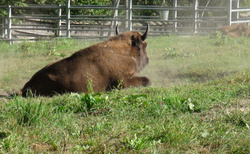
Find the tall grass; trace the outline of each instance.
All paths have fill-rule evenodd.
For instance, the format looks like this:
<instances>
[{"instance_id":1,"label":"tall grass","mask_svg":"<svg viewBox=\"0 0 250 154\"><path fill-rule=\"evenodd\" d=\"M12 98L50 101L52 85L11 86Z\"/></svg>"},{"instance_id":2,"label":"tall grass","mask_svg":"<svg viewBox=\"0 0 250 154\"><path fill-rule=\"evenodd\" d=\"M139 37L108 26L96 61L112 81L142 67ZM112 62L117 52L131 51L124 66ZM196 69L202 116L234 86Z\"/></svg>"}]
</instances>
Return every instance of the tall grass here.
<instances>
[{"instance_id":1,"label":"tall grass","mask_svg":"<svg viewBox=\"0 0 250 154\"><path fill-rule=\"evenodd\" d=\"M71 93L63 95L58 95L51 98L41 97L34 97L24 98L17 96L8 99L0 97L0 153L136 153L250 153L250 107L249 98L250 94L249 47L249 38L230 39L224 40L219 37L212 39L206 36L197 36L187 37L171 36L169 37L157 37L148 39L148 55L150 59L150 63L142 73L152 79L153 86L145 88L132 88L100 93ZM51 61L70 55L75 51L95 42L81 42L73 40L53 40L49 42L37 42L33 43L27 42L10 46L2 43L4 47L0 49L1 67L1 88L8 92L14 90L20 89L33 73ZM9 62L5 60L8 56Z\"/></svg>"}]
</instances>

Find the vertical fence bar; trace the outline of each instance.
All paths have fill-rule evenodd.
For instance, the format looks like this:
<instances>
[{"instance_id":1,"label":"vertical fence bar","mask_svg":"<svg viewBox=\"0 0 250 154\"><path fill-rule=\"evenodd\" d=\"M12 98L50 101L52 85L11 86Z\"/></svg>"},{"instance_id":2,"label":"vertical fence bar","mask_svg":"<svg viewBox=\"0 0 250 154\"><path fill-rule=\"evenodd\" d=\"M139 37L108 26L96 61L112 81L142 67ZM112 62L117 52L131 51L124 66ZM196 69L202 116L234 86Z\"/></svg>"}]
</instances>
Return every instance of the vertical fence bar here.
<instances>
[{"instance_id":1,"label":"vertical fence bar","mask_svg":"<svg viewBox=\"0 0 250 154\"><path fill-rule=\"evenodd\" d=\"M198 4L198 0L193 0L193 12L194 10L193 19L193 33L196 34L197 32L197 25L198 11L197 12Z\"/></svg>"},{"instance_id":2,"label":"vertical fence bar","mask_svg":"<svg viewBox=\"0 0 250 154\"><path fill-rule=\"evenodd\" d=\"M228 25L231 25L232 19L232 11L231 13L232 7L232 0L228 0L227 12L228 16L227 15L228 20L226 21L228 21Z\"/></svg>"},{"instance_id":3,"label":"vertical fence bar","mask_svg":"<svg viewBox=\"0 0 250 154\"><path fill-rule=\"evenodd\" d=\"M173 12L173 16L174 24L173 22L174 32L177 32L177 21L176 23L177 17L177 10L176 10L178 5L178 1L177 0L173 0L173 5L174 11Z\"/></svg>"},{"instance_id":4,"label":"vertical fence bar","mask_svg":"<svg viewBox=\"0 0 250 154\"><path fill-rule=\"evenodd\" d=\"M12 22L11 17L12 17L11 12L12 12L11 9L11 5L8 5L8 39L11 41L9 41L11 45L12 43L11 38L12 40L11 29Z\"/></svg>"},{"instance_id":5,"label":"vertical fence bar","mask_svg":"<svg viewBox=\"0 0 250 154\"><path fill-rule=\"evenodd\" d=\"M239 12L238 11L236 12L232 12L231 19L233 21L237 21L239 18ZM235 0L231 2L233 3L232 4L231 8L234 9L238 9L239 7L239 0Z\"/></svg>"},{"instance_id":6,"label":"vertical fence bar","mask_svg":"<svg viewBox=\"0 0 250 154\"><path fill-rule=\"evenodd\" d=\"M110 29L113 30L111 29L115 29L115 27L118 23L117 19L118 15L118 10L120 2L120 0L115 0L114 6L115 8L112 22L111 23ZM108 35L111 36L111 32L108 32Z\"/></svg>"},{"instance_id":7,"label":"vertical fence bar","mask_svg":"<svg viewBox=\"0 0 250 154\"><path fill-rule=\"evenodd\" d=\"M128 17L129 19L128 10L128 2L129 4L128 0L124 0L125 12L125 22L124 20L125 29L128 29Z\"/></svg>"},{"instance_id":8,"label":"vertical fence bar","mask_svg":"<svg viewBox=\"0 0 250 154\"><path fill-rule=\"evenodd\" d=\"M240 0L237 0L236 5L236 9L239 9L240 4L239 1ZM236 12L236 20L240 19L239 18L240 13L238 12Z\"/></svg>"},{"instance_id":9,"label":"vertical fence bar","mask_svg":"<svg viewBox=\"0 0 250 154\"><path fill-rule=\"evenodd\" d=\"M58 9L58 30L57 34L60 38L61 34L61 18L62 20L61 15L62 9L61 8L61 4L59 4Z\"/></svg>"},{"instance_id":10,"label":"vertical fence bar","mask_svg":"<svg viewBox=\"0 0 250 154\"><path fill-rule=\"evenodd\" d=\"M66 11L66 37L70 38L70 0L67 0Z\"/></svg>"},{"instance_id":11,"label":"vertical fence bar","mask_svg":"<svg viewBox=\"0 0 250 154\"><path fill-rule=\"evenodd\" d=\"M110 28L112 28L118 24L117 20L118 14L118 9L120 1L121 0L116 0L116 6L115 4L116 9L114 11L114 25L111 26L114 26Z\"/></svg>"},{"instance_id":12,"label":"vertical fence bar","mask_svg":"<svg viewBox=\"0 0 250 154\"><path fill-rule=\"evenodd\" d=\"M6 39L8 36L8 27L7 29L8 19L6 17L4 20L4 34Z\"/></svg>"},{"instance_id":13,"label":"vertical fence bar","mask_svg":"<svg viewBox=\"0 0 250 154\"><path fill-rule=\"evenodd\" d=\"M127 1L129 2L128 7L128 30L131 31L132 31L132 0Z\"/></svg>"},{"instance_id":14,"label":"vertical fence bar","mask_svg":"<svg viewBox=\"0 0 250 154\"><path fill-rule=\"evenodd\" d=\"M4 16L1 16L1 26L2 34L2 38L4 38L5 34L5 20Z\"/></svg>"}]
</instances>

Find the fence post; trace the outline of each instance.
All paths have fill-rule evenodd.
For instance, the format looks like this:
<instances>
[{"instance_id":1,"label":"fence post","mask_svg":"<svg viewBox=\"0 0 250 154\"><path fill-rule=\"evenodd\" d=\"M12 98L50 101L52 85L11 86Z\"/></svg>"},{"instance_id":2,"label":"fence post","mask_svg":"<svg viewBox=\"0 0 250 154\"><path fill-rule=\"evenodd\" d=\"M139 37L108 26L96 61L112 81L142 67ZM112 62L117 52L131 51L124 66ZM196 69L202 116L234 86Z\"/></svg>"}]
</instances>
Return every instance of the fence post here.
<instances>
[{"instance_id":1,"label":"fence post","mask_svg":"<svg viewBox=\"0 0 250 154\"><path fill-rule=\"evenodd\" d=\"M128 9L128 30L131 31L132 31L132 0L129 0Z\"/></svg>"},{"instance_id":2,"label":"fence post","mask_svg":"<svg viewBox=\"0 0 250 154\"><path fill-rule=\"evenodd\" d=\"M232 17L232 12L231 14L232 6L232 0L228 0L228 6L227 10L228 16L228 25L231 25Z\"/></svg>"},{"instance_id":3,"label":"fence post","mask_svg":"<svg viewBox=\"0 0 250 154\"><path fill-rule=\"evenodd\" d=\"M177 0L173 0L173 7L174 9L173 14L174 26L173 24L174 28L174 31L177 32L177 21L176 23L177 17L177 13L176 9L178 4L178 1Z\"/></svg>"},{"instance_id":4,"label":"fence post","mask_svg":"<svg viewBox=\"0 0 250 154\"><path fill-rule=\"evenodd\" d=\"M58 30L57 34L60 38L61 34L61 15L62 9L61 8L61 4L59 4L58 7Z\"/></svg>"},{"instance_id":5,"label":"fence post","mask_svg":"<svg viewBox=\"0 0 250 154\"><path fill-rule=\"evenodd\" d=\"M197 25L198 11L197 12L198 4L198 0L193 0L193 6L194 8L193 12L194 10L193 19L193 33L196 34L197 32Z\"/></svg>"},{"instance_id":6,"label":"fence post","mask_svg":"<svg viewBox=\"0 0 250 154\"><path fill-rule=\"evenodd\" d=\"M126 21L125 19L125 28L129 31L133 30L132 29L132 20L131 22L132 18L132 0L126 0L125 3L126 10L125 17Z\"/></svg>"},{"instance_id":7,"label":"fence post","mask_svg":"<svg viewBox=\"0 0 250 154\"><path fill-rule=\"evenodd\" d=\"M70 0L67 0L66 11L66 37L70 38Z\"/></svg>"},{"instance_id":8,"label":"fence post","mask_svg":"<svg viewBox=\"0 0 250 154\"><path fill-rule=\"evenodd\" d=\"M236 8L239 9L240 5L240 4L239 0L237 0L236 4ZM238 21L239 17L240 13L238 12L237 11L236 18Z\"/></svg>"},{"instance_id":9,"label":"fence post","mask_svg":"<svg viewBox=\"0 0 250 154\"><path fill-rule=\"evenodd\" d=\"M234 9L238 9L239 7L239 0L235 0L231 2L233 3L232 4L231 8ZM231 16L233 21L237 21L239 18L239 12L232 12L232 16Z\"/></svg>"},{"instance_id":10,"label":"fence post","mask_svg":"<svg viewBox=\"0 0 250 154\"><path fill-rule=\"evenodd\" d=\"M118 23L118 22L116 18L118 17L118 9L120 2L120 0L116 0L116 7L115 5L116 9L114 11L114 21L115 19L114 23L115 27ZM111 28L113 28L112 26Z\"/></svg>"},{"instance_id":11,"label":"fence post","mask_svg":"<svg viewBox=\"0 0 250 154\"><path fill-rule=\"evenodd\" d=\"M120 0L115 0L114 8L115 6L115 8L112 22L111 23L110 29L113 30L111 29L115 29L115 27L118 23L117 19L118 15L118 10L120 2ZM108 35L111 36L111 32L108 32Z\"/></svg>"},{"instance_id":12,"label":"fence post","mask_svg":"<svg viewBox=\"0 0 250 154\"><path fill-rule=\"evenodd\" d=\"M9 43L12 44L12 40L11 42L12 37L11 32L11 26L12 22L11 17L12 16L11 13L12 12L11 9L11 5L8 5L8 26L7 30L8 28L7 32L8 30L8 35Z\"/></svg>"},{"instance_id":13,"label":"fence post","mask_svg":"<svg viewBox=\"0 0 250 154\"><path fill-rule=\"evenodd\" d=\"M128 29L128 15L129 17L128 12L128 0L124 0L125 12L125 18L124 25L125 29Z\"/></svg>"},{"instance_id":14,"label":"fence post","mask_svg":"<svg viewBox=\"0 0 250 154\"><path fill-rule=\"evenodd\" d=\"M8 26L7 28L8 21L8 17L4 19L4 30L5 38L9 37L8 36Z\"/></svg>"},{"instance_id":15,"label":"fence post","mask_svg":"<svg viewBox=\"0 0 250 154\"><path fill-rule=\"evenodd\" d=\"M4 38L5 34L5 21L4 23L5 19L3 15L1 17L1 26L2 34L2 38Z\"/></svg>"}]
</instances>

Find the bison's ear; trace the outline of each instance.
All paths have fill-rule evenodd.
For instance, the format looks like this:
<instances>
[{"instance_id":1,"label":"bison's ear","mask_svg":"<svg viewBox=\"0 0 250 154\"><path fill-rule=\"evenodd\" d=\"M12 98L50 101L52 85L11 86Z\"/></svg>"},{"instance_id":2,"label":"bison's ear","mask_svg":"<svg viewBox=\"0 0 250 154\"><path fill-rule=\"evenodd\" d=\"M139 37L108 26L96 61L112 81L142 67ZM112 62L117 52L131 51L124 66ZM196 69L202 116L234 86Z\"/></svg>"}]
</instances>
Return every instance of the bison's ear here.
<instances>
[{"instance_id":1,"label":"bison's ear","mask_svg":"<svg viewBox=\"0 0 250 154\"><path fill-rule=\"evenodd\" d=\"M133 34L131 37L131 42L132 46L138 46L139 42L140 41L138 37L135 37Z\"/></svg>"}]
</instances>

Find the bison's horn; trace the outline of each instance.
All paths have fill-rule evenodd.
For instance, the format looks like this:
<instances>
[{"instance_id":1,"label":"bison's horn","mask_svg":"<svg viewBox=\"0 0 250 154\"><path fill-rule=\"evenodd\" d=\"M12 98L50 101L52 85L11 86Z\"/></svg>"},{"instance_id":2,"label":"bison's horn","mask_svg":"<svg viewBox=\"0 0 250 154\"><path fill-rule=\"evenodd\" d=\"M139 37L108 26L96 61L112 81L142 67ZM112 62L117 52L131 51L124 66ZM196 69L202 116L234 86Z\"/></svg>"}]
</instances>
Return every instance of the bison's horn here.
<instances>
[{"instance_id":1,"label":"bison's horn","mask_svg":"<svg viewBox=\"0 0 250 154\"><path fill-rule=\"evenodd\" d=\"M147 36L148 36L149 24L148 22L147 27L145 32L141 37L142 41L146 40Z\"/></svg>"},{"instance_id":2,"label":"bison's horn","mask_svg":"<svg viewBox=\"0 0 250 154\"><path fill-rule=\"evenodd\" d=\"M119 34L118 25L117 23L116 28L116 35L118 35Z\"/></svg>"}]
</instances>

